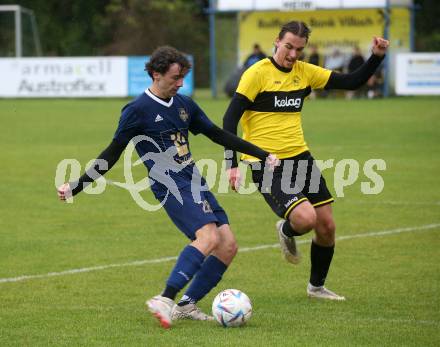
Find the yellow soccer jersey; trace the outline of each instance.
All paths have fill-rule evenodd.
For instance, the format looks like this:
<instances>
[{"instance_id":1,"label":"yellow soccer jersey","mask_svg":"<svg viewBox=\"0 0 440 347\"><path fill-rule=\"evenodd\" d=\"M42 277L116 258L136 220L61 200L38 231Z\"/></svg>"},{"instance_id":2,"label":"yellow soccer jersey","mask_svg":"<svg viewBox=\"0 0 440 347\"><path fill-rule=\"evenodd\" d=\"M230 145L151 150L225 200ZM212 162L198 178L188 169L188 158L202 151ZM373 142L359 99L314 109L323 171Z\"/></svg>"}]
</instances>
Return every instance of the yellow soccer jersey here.
<instances>
[{"instance_id":1,"label":"yellow soccer jersey","mask_svg":"<svg viewBox=\"0 0 440 347\"><path fill-rule=\"evenodd\" d=\"M283 159L297 155L309 149L304 138L301 121L301 110L305 99L310 93L312 89L322 89L326 84L332 71L297 60L290 71L276 65L272 58L266 58L253 65L244 72L236 92L245 96L253 103L244 113L241 119L244 139L271 153L276 154L278 158ZM243 153L241 160L254 161L259 159Z\"/></svg>"}]
</instances>

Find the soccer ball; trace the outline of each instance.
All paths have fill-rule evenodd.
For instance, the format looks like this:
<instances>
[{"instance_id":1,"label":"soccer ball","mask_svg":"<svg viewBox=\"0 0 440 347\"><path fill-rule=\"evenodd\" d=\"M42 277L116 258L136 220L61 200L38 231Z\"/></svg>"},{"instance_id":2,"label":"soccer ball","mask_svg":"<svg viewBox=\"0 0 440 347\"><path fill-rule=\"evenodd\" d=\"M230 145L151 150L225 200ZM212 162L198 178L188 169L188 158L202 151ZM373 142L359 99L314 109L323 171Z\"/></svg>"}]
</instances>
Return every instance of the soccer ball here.
<instances>
[{"instance_id":1,"label":"soccer ball","mask_svg":"<svg viewBox=\"0 0 440 347\"><path fill-rule=\"evenodd\" d=\"M215 298L212 305L212 314L218 323L225 327L237 327L246 323L250 318L252 314L252 306L249 297L242 291L235 289L226 289L218 294Z\"/></svg>"}]
</instances>

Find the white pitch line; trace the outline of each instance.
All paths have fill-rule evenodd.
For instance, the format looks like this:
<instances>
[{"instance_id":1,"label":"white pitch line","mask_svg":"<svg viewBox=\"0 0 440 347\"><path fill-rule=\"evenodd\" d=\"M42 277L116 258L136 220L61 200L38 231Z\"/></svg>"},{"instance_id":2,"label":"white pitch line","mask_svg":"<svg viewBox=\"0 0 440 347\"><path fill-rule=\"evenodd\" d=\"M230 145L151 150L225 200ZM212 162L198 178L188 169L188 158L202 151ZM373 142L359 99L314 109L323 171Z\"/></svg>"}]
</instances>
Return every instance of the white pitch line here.
<instances>
[{"instance_id":1,"label":"white pitch line","mask_svg":"<svg viewBox=\"0 0 440 347\"><path fill-rule=\"evenodd\" d=\"M2 283L19 282L29 280L47 278L67 275L90 272L122 267L135 266L167 262L176 260L178 256L173 256L171 257L166 257L146 260L142 260L125 263L111 264L76 269L72 269L59 272L52 272L44 274L34 275L25 275L9 278L0 278L0 284ZM370 232L352 235L342 236L336 238L337 241L369 237L374 237L383 236L407 232L413 232L439 228L440 230L440 223L435 224L431 224L414 227L399 228L375 232ZM278 248L280 244L276 243L277 244L264 245L249 247L243 247L239 249L239 252L250 252L272 248ZM310 242L310 239L297 241L297 244L304 244Z\"/></svg>"},{"instance_id":2,"label":"white pitch line","mask_svg":"<svg viewBox=\"0 0 440 347\"><path fill-rule=\"evenodd\" d=\"M359 234L343 236L340 236L335 239L338 241L352 239L387 235L408 232L420 231L428 229L434 229L440 227L440 223L436 224L432 224L415 227L400 228L396 229L382 231L376 232L370 232ZM249 252L251 251L271 248L279 248L279 243L270 245L264 245L252 247L244 247L239 249L240 252ZM305 240L300 240L295 243L297 244L302 244L309 243L310 239Z\"/></svg>"},{"instance_id":3,"label":"white pitch line","mask_svg":"<svg viewBox=\"0 0 440 347\"><path fill-rule=\"evenodd\" d=\"M414 201L416 202L404 201L376 201L354 200L349 198L335 197L335 203L345 203L353 205L383 205L412 206L416 205L425 206L440 206L440 201L430 201L422 202ZM244 196L248 199L255 200L265 200L261 195L256 193L249 194L229 194L217 193L216 196L220 198L237 198L237 196Z\"/></svg>"},{"instance_id":4,"label":"white pitch line","mask_svg":"<svg viewBox=\"0 0 440 347\"><path fill-rule=\"evenodd\" d=\"M432 320L426 320L408 319L382 318L384 317L370 318L354 317L346 315L341 316L340 314L337 318L332 318L342 321L346 322L349 320L352 322L369 322L367 323L376 322L394 323L401 324L408 324L413 325L411 324L428 325L433 325L435 326L440 325L440 321Z\"/></svg>"},{"instance_id":5,"label":"white pitch line","mask_svg":"<svg viewBox=\"0 0 440 347\"><path fill-rule=\"evenodd\" d=\"M68 275L73 274L89 272L97 271L112 268L124 267L131 266L136 266L148 264L160 263L175 260L177 259L177 255L172 257L167 257L148 260L133 261L128 263L110 264L98 266L76 269L67 270L59 272L52 272L44 274L36 275L25 275L13 278L4 278L0 279L0 283L14 282L18 282L27 280L45 278Z\"/></svg>"},{"instance_id":6,"label":"white pitch line","mask_svg":"<svg viewBox=\"0 0 440 347\"><path fill-rule=\"evenodd\" d=\"M407 201L374 201L368 202L370 201L357 200L353 200L347 199L349 200L336 200L339 202L345 202L349 204L364 205L362 204L373 205L378 205L376 204L385 205L395 205L412 206L416 205L425 206L440 206L440 201L435 201L431 202L427 201L426 202L414 201L415 202Z\"/></svg>"}]
</instances>

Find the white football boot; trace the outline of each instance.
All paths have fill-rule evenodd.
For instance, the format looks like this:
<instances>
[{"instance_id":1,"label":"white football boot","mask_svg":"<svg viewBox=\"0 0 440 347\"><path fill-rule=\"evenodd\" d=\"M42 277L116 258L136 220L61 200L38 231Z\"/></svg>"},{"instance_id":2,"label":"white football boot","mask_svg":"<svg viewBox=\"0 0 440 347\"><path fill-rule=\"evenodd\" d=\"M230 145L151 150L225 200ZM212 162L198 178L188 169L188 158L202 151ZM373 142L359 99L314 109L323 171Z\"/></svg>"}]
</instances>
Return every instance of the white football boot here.
<instances>
[{"instance_id":1,"label":"white football boot","mask_svg":"<svg viewBox=\"0 0 440 347\"><path fill-rule=\"evenodd\" d=\"M175 303L172 299L164 297L160 295L157 295L146 302L147 307L150 312L158 319L160 323L163 328L167 329L171 327L171 321L172 323L171 314Z\"/></svg>"},{"instance_id":2,"label":"white football boot","mask_svg":"<svg viewBox=\"0 0 440 347\"><path fill-rule=\"evenodd\" d=\"M172 320L186 319L208 321L214 320L214 317L211 316L206 314L199 309L195 304L190 303L183 306L181 306L175 305L172 311L172 312L171 316Z\"/></svg>"},{"instance_id":3,"label":"white football boot","mask_svg":"<svg viewBox=\"0 0 440 347\"><path fill-rule=\"evenodd\" d=\"M282 228L283 224L288 221L283 220L279 220L276 224L276 228L278 233L280 246L282 252L285 259L289 262L293 264L297 264L301 261L301 256L295 242L295 237L288 237L283 233Z\"/></svg>"},{"instance_id":4,"label":"white football boot","mask_svg":"<svg viewBox=\"0 0 440 347\"><path fill-rule=\"evenodd\" d=\"M325 299L329 300L344 301L346 300L344 296L337 295L337 294L329 290L323 286L319 287L314 286L309 283L307 287L307 293L308 297L313 298Z\"/></svg>"}]
</instances>

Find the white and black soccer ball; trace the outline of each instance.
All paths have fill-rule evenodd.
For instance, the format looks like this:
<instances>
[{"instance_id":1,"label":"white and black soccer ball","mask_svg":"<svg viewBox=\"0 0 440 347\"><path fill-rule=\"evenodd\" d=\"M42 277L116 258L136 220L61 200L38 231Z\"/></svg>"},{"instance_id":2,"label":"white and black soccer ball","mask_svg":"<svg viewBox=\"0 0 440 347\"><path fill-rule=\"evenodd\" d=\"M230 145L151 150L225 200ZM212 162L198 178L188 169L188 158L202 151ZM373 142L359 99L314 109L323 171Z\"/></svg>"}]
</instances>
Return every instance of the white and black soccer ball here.
<instances>
[{"instance_id":1,"label":"white and black soccer ball","mask_svg":"<svg viewBox=\"0 0 440 347\"><path fill-rule=\"evenodd\" d=\"M235 289L226 289L218 294L214 299L212 306L212 314L218 323L225 327L237 327L246 323L252 315L252 305L248 296L242 291Z\"/></svg>"}]
</instances>

